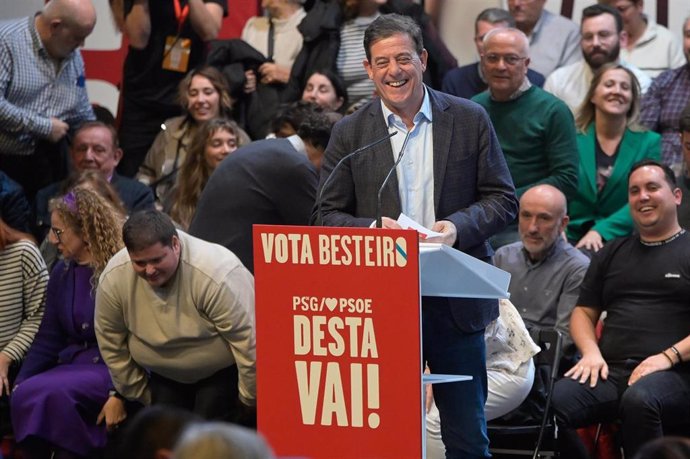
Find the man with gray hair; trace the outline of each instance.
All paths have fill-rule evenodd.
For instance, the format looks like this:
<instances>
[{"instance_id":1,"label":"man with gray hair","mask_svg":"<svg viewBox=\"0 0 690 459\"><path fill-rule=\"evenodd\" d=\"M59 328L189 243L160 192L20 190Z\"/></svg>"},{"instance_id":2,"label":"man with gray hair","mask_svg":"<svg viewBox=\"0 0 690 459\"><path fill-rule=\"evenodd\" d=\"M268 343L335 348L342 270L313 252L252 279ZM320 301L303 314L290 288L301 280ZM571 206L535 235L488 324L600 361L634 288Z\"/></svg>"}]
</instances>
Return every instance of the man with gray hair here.
<instances>
[{"instance_id":1,"label":"man with gray hair","mask_svg":"<svg viewBox=\"0 0 690 459\"><path fill-rule=\"evenodd\" d=\"M450 70L444 77L442 87L443 92L468 99L486 90L488 85L478 61L464 66ZM475 35L474 40L478 55L481 55L484 36L491 30L498 28L515 27L515 21L508 11L498 8L487 8L478 15L475 21ZM543 86L545 79L543 75L533 70L528 68L527 76L531 83L541 87Z\"/></svg>"},{"instance_id":2,"label":"man with gray hair","mask_svg":"<svg viewBox=\"0 0 690 459\"><path fill-rule=\"evenodd\" d=\"M487 79L489 90L472 98L487 110L494 126L518 195L522 195L528 188L538 184L549 184L557 188L566 195L577 190L578 158L575 127L572 115L565 104L557 98L530 83L526 75L530 62L528 41L523 32L513 28L490 30L485 37L481 59L482 70ZM494 248L518 240L517 228L515 224L493 239Z\"/></svg>"},{"instance_id":3,"label":"man with gray hair","mask_svg":"<svg viewBox=\"0 0 690 459\"><path fill-rule=\"evenodd\" d=\"M23 186L30 200L39 189L66 176L65 145L61 144L70 129L84 121L94 119L85 88L84 64L78 49L95 27L96 12L91 0L51 0L34 16L0 22L0 91L0 169Z\"/></svg>"}]
</instances>

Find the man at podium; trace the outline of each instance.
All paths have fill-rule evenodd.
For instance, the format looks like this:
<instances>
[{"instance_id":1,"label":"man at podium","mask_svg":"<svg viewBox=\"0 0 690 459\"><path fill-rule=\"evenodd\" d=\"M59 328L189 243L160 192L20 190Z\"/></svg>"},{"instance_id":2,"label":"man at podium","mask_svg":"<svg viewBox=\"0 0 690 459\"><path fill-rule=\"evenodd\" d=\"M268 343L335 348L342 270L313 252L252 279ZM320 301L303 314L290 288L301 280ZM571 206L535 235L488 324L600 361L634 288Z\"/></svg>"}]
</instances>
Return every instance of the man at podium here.
<instances>
[{"instance_id":1,"label":"man at podium","mask_svg":"<svg viewBox=\"0 0 690 459\"><path fill-rule=\"evenodd\" d=\"M488 263L493 253L486 239L501 230L516 217L517 205L513 184L493 128L484 110L472 102L438 92L424 85L423 78L427 60L420 29L411 18L391 14L379 16L365 31L364 45L367 58L363 65L375 84L378 97L335 125L321 171L322 200L317 205L312 220L328 226L371 226L378 216L384 228L400 229L395 219L401 212L442 235L427 241L444 243ZM434 396L440 412L443 440L448 458L490 458L483 407L487 392L484 335L484 327L498 316L497 300L434 298L424 297L422 309L423 347L424 359L433 373L472 375L472 382L434 384ZM357 149L361 150L334 170L339 160ZM393 171L390 180L384 184L387 174ZM393 131L398 133L384 141Z\"/></svg>"}]
</instances>

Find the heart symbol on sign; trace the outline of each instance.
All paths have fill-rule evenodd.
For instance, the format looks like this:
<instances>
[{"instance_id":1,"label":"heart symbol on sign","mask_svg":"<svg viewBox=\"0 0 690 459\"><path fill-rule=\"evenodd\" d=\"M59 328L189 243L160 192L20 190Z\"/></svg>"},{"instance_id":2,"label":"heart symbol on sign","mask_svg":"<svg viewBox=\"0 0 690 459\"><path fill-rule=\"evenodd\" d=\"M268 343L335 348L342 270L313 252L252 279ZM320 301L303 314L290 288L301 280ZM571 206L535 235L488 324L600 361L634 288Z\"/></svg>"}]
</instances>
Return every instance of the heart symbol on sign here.
<instances>
[{"instance_id":1,"label":"heart symbol on sign","mask_svg":"<svg viewBox=\"0 0 690 459\"><path fill-rule=\"evenodd\" d=\"M337 299L335 298L327 298L325 301L325 303L328 309L332 312L337 306Z\"/></svg>"}]
</instances>

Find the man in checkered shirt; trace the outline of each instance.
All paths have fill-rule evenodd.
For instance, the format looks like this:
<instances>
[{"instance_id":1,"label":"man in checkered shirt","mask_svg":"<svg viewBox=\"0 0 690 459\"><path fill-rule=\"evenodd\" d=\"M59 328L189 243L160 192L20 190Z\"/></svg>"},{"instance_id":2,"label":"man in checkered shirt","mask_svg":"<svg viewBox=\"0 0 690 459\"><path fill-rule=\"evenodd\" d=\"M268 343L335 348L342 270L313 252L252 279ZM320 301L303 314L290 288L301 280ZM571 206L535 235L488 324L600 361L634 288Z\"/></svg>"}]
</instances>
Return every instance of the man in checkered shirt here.
<instances>
[{"instance_id":1,"label":"man in checkered shirt","mask_svg":"<svg viewBox=\"0 0 690 459\"><path fill-rule=\"evenodd\" d=\"M66 165L63 145L69 130L85 120L95 119L85 90L84 64L78 48L93 30L96 22L96 12L91 0L51 0L34 16L0 22L0 168L24 187L27 194L31 199L39 188L62 178L66 170Z\"/></svg>"}]
</instances>

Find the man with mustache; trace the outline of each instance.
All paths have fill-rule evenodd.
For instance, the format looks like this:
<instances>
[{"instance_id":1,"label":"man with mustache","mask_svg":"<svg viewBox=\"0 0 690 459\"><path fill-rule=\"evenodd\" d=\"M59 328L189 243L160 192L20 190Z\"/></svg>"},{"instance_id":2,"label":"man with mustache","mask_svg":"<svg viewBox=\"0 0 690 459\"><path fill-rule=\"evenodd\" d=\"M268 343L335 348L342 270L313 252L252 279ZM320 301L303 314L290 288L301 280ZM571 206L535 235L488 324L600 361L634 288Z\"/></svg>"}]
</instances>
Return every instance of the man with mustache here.
<instances>
[{"instance_id":1,"label":"man with mustache","mask_svg":"<svg viewBox=\"0 0 690 459\"><path fill-rule=\"evenodd\" d=\"M581 49L584 60L558 69L548 76L544 86L545 90L564 100L574 113L578 111L590 85L595 71L605 63L614 62L623 64L635 74L643 94L647 91L651 83L651 78L634 66L620 61L619 57L621 46L625 46L627 42L627 35L623 28L623 22L619 12L615 9L606 5L596 4L583 9L581 27Z\"/></svg>"}]
</instances>

